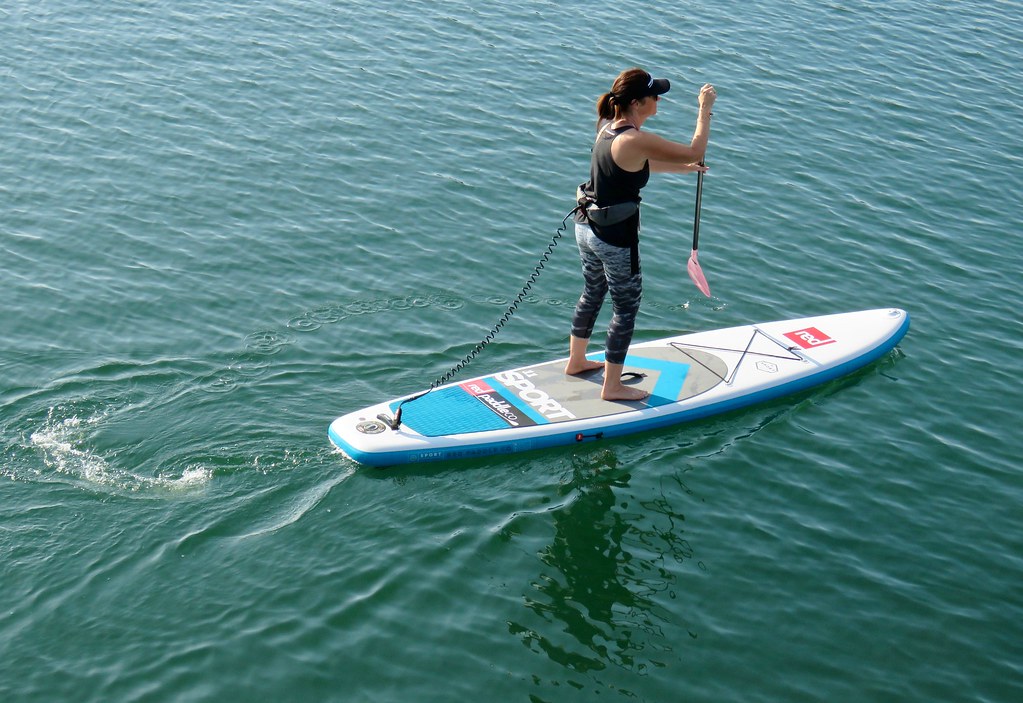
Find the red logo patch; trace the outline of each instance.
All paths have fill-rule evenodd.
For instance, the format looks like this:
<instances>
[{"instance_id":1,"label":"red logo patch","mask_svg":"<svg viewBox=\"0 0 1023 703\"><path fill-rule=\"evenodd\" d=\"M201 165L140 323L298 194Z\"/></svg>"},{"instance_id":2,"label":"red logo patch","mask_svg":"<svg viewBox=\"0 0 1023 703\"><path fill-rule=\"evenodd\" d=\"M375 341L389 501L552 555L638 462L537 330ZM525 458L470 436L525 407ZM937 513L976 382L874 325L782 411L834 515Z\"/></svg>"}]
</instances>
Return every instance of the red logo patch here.
<instances>
[{"instance_id":1,"label":"red logo patch","mask_svg":"<svg viewBox=\"0 0 1023 703\"><path fill-rule=\"evenodd\" d=\"M463 389L474 396L478 396L490 393L494 393L494 389L481 379L469 381L459 384Z\"/></svg>"},{"instance_id":2,"label":"red logo patch","mask_svg":"<svg viewBox=\"0 0 1023 703\"><path fill-rule=\"evenodd\" d=\"M809 349L832 343L836 341L813 326L805 329L783 334L784 336L805 349Z\"/></svg>"}]
</instances>

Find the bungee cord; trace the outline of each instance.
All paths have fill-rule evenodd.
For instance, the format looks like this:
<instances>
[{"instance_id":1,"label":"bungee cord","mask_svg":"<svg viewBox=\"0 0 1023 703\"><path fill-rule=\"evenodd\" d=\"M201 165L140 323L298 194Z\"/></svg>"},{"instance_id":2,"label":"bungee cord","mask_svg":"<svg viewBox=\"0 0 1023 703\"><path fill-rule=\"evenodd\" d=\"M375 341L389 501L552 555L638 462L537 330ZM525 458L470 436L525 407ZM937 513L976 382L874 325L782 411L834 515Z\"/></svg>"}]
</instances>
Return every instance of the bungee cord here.
<instances>
[{"instance_id":1,"label":"bungee cord","mask_svg":"<svg viewBox=\"0 0 1023 703\"><path fill-rule=\"evenodd\" d=\"M383 414L376 417L393 430L400 428L403 406L426 395L438 387L452 381L456 375L476 359L494 339L516 312L520 304L529 293L550 259L560 239L568 228L568 220L582 207L578 205L566 215L550 241L541 255L537 264L518 294L481 341L476 344L461 360L445 373L432 382L427 390L403 400L398 404L393 418Z\"/></svg>"}]
</instances>

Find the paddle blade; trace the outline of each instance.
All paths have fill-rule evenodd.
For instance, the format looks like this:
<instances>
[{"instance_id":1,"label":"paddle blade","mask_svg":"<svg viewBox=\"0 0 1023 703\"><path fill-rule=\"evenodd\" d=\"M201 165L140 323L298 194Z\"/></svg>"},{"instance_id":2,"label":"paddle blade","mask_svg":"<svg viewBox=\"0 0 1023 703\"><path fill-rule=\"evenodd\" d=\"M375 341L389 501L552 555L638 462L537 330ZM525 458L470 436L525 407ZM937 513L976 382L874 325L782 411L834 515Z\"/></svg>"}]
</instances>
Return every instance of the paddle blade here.
<instances>
[{"instance_id":1,"label":"paddle blade","mask_svg":"<svg viewBox=\"0 0 1023 703\"><path fill-rule=\"evenodd\" d=\"M709 285L698 262L697 250L693 249L689 258L687 267L689 275L693 282L702 293L707 297L711 297Z\"/></svg>"}]
</instances>

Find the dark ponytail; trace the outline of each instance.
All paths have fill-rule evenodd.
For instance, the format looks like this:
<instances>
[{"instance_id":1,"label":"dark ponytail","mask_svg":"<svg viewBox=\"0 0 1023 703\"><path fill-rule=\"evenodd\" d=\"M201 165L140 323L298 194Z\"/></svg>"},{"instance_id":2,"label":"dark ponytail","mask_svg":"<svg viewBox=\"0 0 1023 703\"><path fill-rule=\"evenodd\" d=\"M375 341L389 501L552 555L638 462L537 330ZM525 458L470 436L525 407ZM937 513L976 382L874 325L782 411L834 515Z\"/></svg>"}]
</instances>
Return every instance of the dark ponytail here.
<instances>
[{"instance_id":1,"label":"dark ponytail","mask_svg":"<svg viewBox=\"0 0 1023 703\"><path fill-rule=\"evenodd\" d=\"M612 93L608 92L603 94L597 101L597 112L598 118L597 125L599 130L600 124L606 121L612 121L618 117L620 112L616 101Z\"/></svg>"},{"instance_id":2,"label":"dark ponytail","mask_svg":"<svg viewBox=\"0 0 1023 703\"><path fill-rule=\"evenodd\" d=\"M619 119L632 101L643 95L647 88L651 79L650 74L640 68L631 68L620 73L613 83L610 91L600 96L597 101L596 108L598 117L597 128L604 122Z\"/></svg>"}]
</instances>

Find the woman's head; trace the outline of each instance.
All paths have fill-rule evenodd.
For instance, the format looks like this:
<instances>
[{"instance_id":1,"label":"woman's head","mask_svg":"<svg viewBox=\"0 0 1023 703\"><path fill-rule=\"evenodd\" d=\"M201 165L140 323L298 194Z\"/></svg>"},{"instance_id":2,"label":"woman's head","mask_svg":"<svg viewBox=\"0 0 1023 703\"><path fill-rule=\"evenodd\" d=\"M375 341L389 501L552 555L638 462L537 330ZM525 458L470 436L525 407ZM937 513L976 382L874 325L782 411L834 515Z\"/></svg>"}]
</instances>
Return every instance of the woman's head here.
<instances>
[{"instance_id":1,"label":"woman's head","mask_svg":"<svg viewBox=\"0 0 1023 703\"><path fill-rule=\"evenodd\" d=\"M666 79L654 79L649 73L639 68L631 68L620 73L613 83L610 91L602 95L597 102L598 121L620 119L635 101L662 95L670 90L670 82Z\"/></svg>"}]
</instances>

